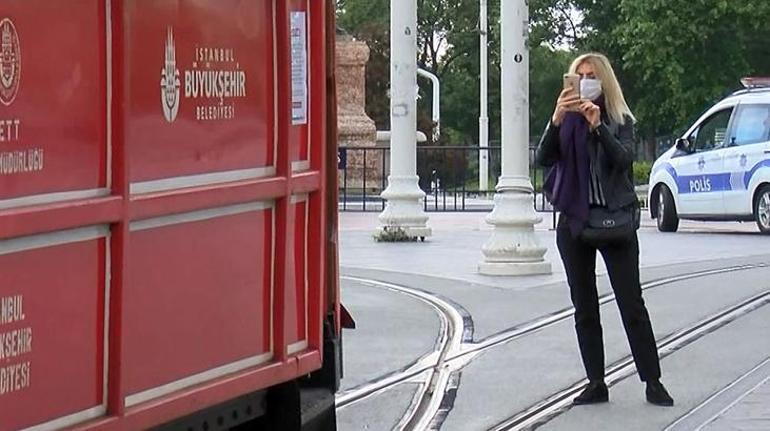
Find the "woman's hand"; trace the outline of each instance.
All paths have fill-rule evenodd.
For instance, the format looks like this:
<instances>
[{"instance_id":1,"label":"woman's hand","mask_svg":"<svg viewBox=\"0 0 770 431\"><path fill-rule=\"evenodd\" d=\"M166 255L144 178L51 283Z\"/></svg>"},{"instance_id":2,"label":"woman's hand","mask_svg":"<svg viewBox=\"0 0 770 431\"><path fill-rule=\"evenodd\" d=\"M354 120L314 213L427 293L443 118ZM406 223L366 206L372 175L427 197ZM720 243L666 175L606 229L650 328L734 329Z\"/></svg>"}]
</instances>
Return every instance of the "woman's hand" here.
<instances>
[{"instance_id":1,"label":"woman's hand","mask_svg":"<svg viewBox=\"0 0 770 431\"><path fill-rule=\"evenodd\" d=\"M560 126L565 115L569 111L571 107L576 106L580 101L577 95L575 95L572 88L565 88L561 93L557 101L555 110L552 116L551 123L556 126Z\"/></svg>"},{"instance_id":2,"label":"woman's hand","mask_svg":"<svg viewBox=\"0 0 770 431\"><path fill-rule=\"evenodd\" d=\"M601 123L601 110L599 106L590 101L582 101L579 107L579 109L582 114L586 119L592 131L596 129Z\"/></svg>"}]
</instances>

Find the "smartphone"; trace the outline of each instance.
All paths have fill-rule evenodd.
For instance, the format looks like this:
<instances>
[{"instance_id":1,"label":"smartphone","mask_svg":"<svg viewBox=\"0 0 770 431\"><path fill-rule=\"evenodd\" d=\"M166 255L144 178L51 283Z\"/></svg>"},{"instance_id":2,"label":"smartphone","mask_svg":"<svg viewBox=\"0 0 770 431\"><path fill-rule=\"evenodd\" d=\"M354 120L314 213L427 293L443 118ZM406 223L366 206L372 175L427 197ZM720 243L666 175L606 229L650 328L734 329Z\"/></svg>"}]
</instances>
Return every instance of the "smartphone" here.
<instances>
[{"instance_id":1,"label":"smartphone","mask_svg":"<svg viewBox=\"0 0 770 431\"><path fill-rule=\"evenodd\" d=\"M567 73L563 75L563 89L571 88L572 89L571 93L580 97L580 75ZM579 111L578 104L575 104L576 105L572 108L568 110L572 111Z\"/></svg>"}]
</instances>

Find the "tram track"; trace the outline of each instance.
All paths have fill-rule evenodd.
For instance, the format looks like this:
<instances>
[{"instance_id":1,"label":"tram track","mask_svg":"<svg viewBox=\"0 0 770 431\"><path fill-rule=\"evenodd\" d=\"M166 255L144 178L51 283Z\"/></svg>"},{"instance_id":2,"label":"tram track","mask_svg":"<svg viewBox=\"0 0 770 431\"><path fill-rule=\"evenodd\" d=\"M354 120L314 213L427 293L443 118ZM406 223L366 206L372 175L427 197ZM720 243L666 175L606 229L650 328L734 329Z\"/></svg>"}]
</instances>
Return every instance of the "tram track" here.
<instances>
[{"instance_id":1,"label":"tram track","mask_svg":"<svg viewBox=\"0 0 770 431\"><path fill-rule=\"evenodd\" d=\"M430 376L427 380L436 383L446 378L436 373L437 365L443 363L450 352L459 350L463 343L471 341L472 333L466 329L466 319L458 308L447 301L435 295L413 288L375 280L355 277L344 276L340 278L375 287L383 288L405 294L424 302L436 310L441 321L439 337L436 350L425 356L401 372L393 373L354 389L346 392L337 397L337 407L341 408L361 400L371 395L409 380L426 373Z\"/></svg>"},{"instance_id":2,"label":"tram track","mask_svg":"<svg viewBox=\"0 0 770 431\"><path fill-rule=\"evenodd\" d=\"M667 426L663 431L680 431L685 430L700 431L733 407L758 388L770 380L770 377L764 377L770 369L770 358L767 358L760 363L741 375L726 386L699 403L689 411ZM719 407L715 410L708 411L712 403L718 403Z\"/></svg>"},{"instance_id":3,"label":"tram track","mask_svg":"<svg viewBox=\"0 0 770 431\"><path fill-rule=\"evenodd\" d=\"M529 335L569 319L573 316L574 308L569 307L500 332L477 342L472 341L472 327L468 330L467 324L473 325L471 317L447 300L432 293L396 284L366 278L343 276L342 279L409 295L428 304L436 310L442 322L438 341L434 351L424 356L404 369L384 376L338 395L337 400L338 409L344 408L376 394L406 382L419 382L420 387L407 411L396 428L400 430L428 430L439 429L448 411L440 415L439 410L446 410L447 396L453 397L459 385L460 371L479 355L491 349ZM504 429L527 429L531 421L527 418L538 416L538 411L552 410L559 411L560 401L571 400L572 391L582 389L582 382L560 392L562 398L551 397L499 424ZM706 270L661 278L644 283L641 289L646 290L679 282L733 272L764 268L766 264L746 264ZM600 305L606 304L615 300L614 292L599 297ZM525 428L516 428L520 422L525 424ZM544 412L546 418L551 416Z\"/></svg>"},{"instance_id":4,"label":"tram track","mask_svg":"<svg viewBox=\"0 0 770 431\"><path fill-rule=\"evenodd\" d=\"M770 303L770 288L743 301L725 308L697 322L671 334L657 341L659 356L661 360L692 343L742 317ZM588 382L583 379L570 386L553 394L527 409L514 415L492 427L488 431L518 431L535 429L572 407L572 398L578 394ZM633 375L636 369L632 357L629 355L607 367L605 378L606 384L610 387Z\"/></svg>"}]
</instances>

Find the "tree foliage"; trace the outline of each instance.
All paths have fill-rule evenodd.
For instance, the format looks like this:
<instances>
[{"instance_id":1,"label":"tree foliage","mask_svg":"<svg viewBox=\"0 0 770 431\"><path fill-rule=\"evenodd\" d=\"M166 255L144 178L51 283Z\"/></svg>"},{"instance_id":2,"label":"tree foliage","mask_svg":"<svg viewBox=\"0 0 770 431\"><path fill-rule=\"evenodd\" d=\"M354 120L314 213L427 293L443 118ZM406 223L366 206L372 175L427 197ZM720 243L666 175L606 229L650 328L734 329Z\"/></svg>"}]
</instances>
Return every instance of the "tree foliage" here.
<instances>
[{"instance_id":1,"label":"tree foliage","mask_svg":"<svg viewBox=\"0 0 770 431\"><path fill-rule=\"evenodd\" d=\"M442 144L476 145L478 138L480 107L480 33L478 0L418 0L418 66L438 75L441 81ZM372 53L367 68L367 112L375 121L379 129L387 129L389 125L389 101L387 97L389 82L389 0L338 0L338 25L356 38L367 42ZM553 103L561 85L561 76L571 57L564 51L556 52L545 46L535 46L531 53L531 128L539 133L550 115ZM489 18L488 41L489 66L488 71L490 140L499 140L501 127L500 110L500 45L499 0L490 0L488 8ZM430 115L432 91L429 81L420 78L420 95L418 114L418 128L430 135L432 125Z\"/></svg>"},{"instance_id":2,"label":"tree foliage","mask_svg":"<svg viewBox=\"0 0 770 431\"><path fill-rule=\"evenodd\" d=\"M770 2L762 0L535 0L529 3L535 8L533 30L541 42L554 44L570 42L577 52L598 51L607 54L614 66L626 94L627 100L639 119L638 128L647 145L647 158L651 157L655 136L677 133L688 126L701 112L720 98L740 87L739 78L749 75L770 75ZM573 22L565 22L565 14L554 14L553 8L572 10L579 17L579 38L569 38Z\"/></svg>"},{"instance_id":3,"label":"tree foliage","mask_svg":"<svg viewBox=\"0 0 770 431\"><path fill-rule=\"evenodd\" d=\"M530 86L531 134L538 135L550 115L561 85L561 76L570 62L579 52L596 51L605 53L610 59L625 91L627 100L639 119L638 128L647 145L650 158L654 137L679 132L714 101L739 87L739 78L748 75L770 75L770 1L760 0L530 0ZM418 0L418 61L420 66L438 75L442 83L442 142L450 144L473 144L477 141L479 108L479 49L478 0ZM373 54L367 70L367 110L381 129L388 126L389 40L389 0L338 0L340 26L370 45ZM499 12L500 0L489 0L489 87L490 137L497 140L500 129ZM421 89L419 128L427 133L430 128L430 85L420 79Z\"/></svg>"},{"instance_id":4,"label":"tree foliage","mask_svg":"<svg viewBox=\"0 0 770 431\"><path fill-rule=\"evenodd\" d=\"M770 34L766 23L769 17L767 1L689 0L621 0L619 7L620 22L610 31L623 53L623 66L634 78L638 114L647 132L659 133L680 128L716 99L740 87L739 79L744 76L769 72Z\"/></svg>"}]
</instances>

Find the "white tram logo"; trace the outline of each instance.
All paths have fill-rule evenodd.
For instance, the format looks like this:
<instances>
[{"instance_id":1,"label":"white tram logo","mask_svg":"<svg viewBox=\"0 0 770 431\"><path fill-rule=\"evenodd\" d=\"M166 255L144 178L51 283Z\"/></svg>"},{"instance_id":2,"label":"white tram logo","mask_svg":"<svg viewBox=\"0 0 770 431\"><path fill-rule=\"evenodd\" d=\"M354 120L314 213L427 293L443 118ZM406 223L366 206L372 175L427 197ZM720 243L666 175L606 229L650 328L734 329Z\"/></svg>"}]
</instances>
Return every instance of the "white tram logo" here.
<instances>
[{"instance_id":1,"label":"white tram logo","mask_svg":"<svg viewBox=\"0 0 770 431\"><path fill-rule=\"evenodd\" d=\"M165 46L165 62L161 72L160 88L163 113L168 123L173 123L178 116L181 99L185 98L186 110L194 111L196 121L216 121L231 120L235 118L237 100L246 98L246 71L242 69L234 48L222 46L204 46L196 44L192 54L192 62L185 67L184 60L177 61L177 48L173 33L173 28L169 26ZM185 58L189 48L184 42L184 37L180 46L181 58Z\"/></svg>"},{"instance_id":2,"label":"white tram logo","mask_svg":"<svg viewBox=\"0 0 770 431\"><path fill-rule=\"evenodd\" d=\"M165 50L165 65L161 72L161 80L160 84L161 90L161 99L164 116L169 123L173 122L176 118L178 113L180 98L180 73L176 66L176 52L172 29L169 27Z\"/></svg>"},{"instance_id":3,"label":"white tram logo","mask_svg":"<svg viewBox=\"0 0 770 431\"><path fill-rule=\"evenodd\" d=\"M21 66L21 58L19 38L14 23L8 18L4 18L0 23L0 101L3 105L8 106L12 104L15 99L19 89Z\"/></svg>"}]
</instances>

